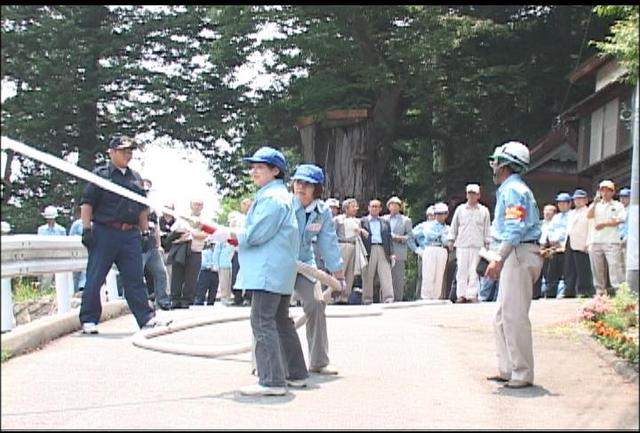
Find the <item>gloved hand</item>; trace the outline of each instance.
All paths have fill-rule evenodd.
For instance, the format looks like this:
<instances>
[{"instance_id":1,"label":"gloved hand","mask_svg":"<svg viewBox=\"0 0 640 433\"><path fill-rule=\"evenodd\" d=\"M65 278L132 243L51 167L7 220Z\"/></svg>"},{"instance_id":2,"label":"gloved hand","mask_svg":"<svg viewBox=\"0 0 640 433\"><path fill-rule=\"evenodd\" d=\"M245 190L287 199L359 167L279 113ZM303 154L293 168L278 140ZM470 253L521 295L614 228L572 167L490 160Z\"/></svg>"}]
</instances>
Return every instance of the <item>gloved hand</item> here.
<instances>
[{"instance_id":1,"label":"gloved hand","mask_svg":"<svg viewBox=\"0 0 640 433\"><path fill-rule=\"evenodd\" d=\"M207 238L214 242L221 243L221 242L225 242L229 239L230 235L230 230L228 227L222 226L216 226L218 227L214 227L213 233Z\"/></svg>"},{"instance_id":2,"label":"gloved hand","mask_svg":"<svg viewBox=\"0 0 640 433\"><path fill-rule=\"evenodd\" d=\"M92 230L91 228L84 228L83 231L81 241L84 246L89 250L91 249L94 243L93 239Z\"/></svg>"},{"instance_id":3,"label":"gloved hand","mask_svg":"<svg viewBox=\"0 0 640 433\"><path fill-rule=\"evenodd\" d=\"M151 240L150 231L148 230L143 232L142 233L141 240L142 248L142 252L144 253L148 252L151 248L151 244L152 244Z\"/></svg>"}]
</instances>

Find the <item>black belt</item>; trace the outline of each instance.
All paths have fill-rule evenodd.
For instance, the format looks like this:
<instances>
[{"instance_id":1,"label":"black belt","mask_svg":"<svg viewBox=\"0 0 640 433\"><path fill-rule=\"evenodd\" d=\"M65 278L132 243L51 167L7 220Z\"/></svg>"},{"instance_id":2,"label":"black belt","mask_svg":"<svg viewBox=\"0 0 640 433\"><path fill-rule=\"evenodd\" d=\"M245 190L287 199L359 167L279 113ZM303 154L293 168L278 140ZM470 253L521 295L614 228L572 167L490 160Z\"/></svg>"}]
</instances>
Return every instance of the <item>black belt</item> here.
<instances>
[{"instance_id":1,"label":"black belt","mask_svg":"<svg viewBox=\"0 0 640 433\"><path fill-rule=\"evenodd\" d=\"M131 230L138 228L137 224L126 223L122 222L111 222L103 224L107 226L118 230L126 231Z\"/></svg>"},{"instance_id":2,"label":"black belt","mask_svg":"<svg viewBox=\"0 0 640 433\"><path fill-rule=\"evenodd\" d=\"M384 245L381 243L373 243L370 245Z\"/></svg>"},{"instance_id":3,"label":"black belt","mask_svg":"<svg viewBox=\"0 0 640 433\"><path fill-rule=\"evenodd\" d=\"M538 240L530 240L526 241L523 241L520 243L525 244L532 244L539 245L539 244Z\"/></svg>"}]
</instances>

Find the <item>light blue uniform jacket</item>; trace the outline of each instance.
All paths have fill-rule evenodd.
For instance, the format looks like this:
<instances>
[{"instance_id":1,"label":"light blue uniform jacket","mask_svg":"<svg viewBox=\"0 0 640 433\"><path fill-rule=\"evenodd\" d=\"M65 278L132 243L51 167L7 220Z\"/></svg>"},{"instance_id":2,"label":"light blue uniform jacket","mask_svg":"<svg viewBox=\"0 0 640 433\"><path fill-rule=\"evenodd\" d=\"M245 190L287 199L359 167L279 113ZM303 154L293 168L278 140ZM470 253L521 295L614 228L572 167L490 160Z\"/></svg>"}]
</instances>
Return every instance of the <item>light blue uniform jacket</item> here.
<instances>
[{"instance_id":1,"label":"light blue uniform jacket","mask_svg":"<svg viewBox=\"0 0 640 433\"><path fill-rule=\"evenodd\" d=\"M298 260L311 265L317 268L313 245L315 241L320 256L324 262L324 267L330 271L335 272L341 270L343 266L340 249L338 243L335 226L330 208L324 202L319 200L315 200L315 206L307 220L305 208L301 203L297 197L294 197L295 212L299 229L300 245ZM308 277L312 281L316 281Z\"/></svg>"},{"instance_id":2,"label":"light blue uniform jacket","mask_svg":"<svg viewBox=\"0 0 640 433\"><path fill-rule=\"evenodd\" d=\"M529 188L524 182L519 174L512 174L501 184L497 191L496 204L492 232L498 242L506 242L514 246L526 241L538 241L541 235L539 211L535 198Z\"/></svg>"},{"instance_id":3,"label":"light blue uniform jacket","mask_svg":"<svg viewBox=\"0 0 640 433\"><path fill-rule=\"evenodd\" d=\"M567 235L568 216L570 211L565 211L567 212L562 212L555 215L554 216L551 221L548 230L548 241L553 242L564 243L566 239Z\"/></svg>"},{"instance_id":4,"label":"light blue uniform jacket","mask_svg":"<svg viewBox=\"0 0 640 433\"><path fill-rule=\"evenodd\" d=\"M255 195L253 204L246 217L244 232L238 233L238 256L240 268L234 289L260 290L287 295L293 292L297 271L297 258L299 250L299 235L298 226L294 211L293 196L289 193L282 180L276 178L259 189Z\"/></svg>"},{"instance_id":5,"label":"light blue uniform jacket","mask_svg":"<svg viewBox=\"0 0 640 433\"><path fill-rule=\"evenodd\" d=\"M407 241L407 246L414 252L418 249L423 249L427 246L438 246L442 247L447 245L449 230L449 226L441 223L435 220L430 221L424 221L414 227L408 240Z\"/></svg>"},{"instance_id":6,"label":"light blue uniform jacket","mask_svg":"<svg viewBox=\"0 0 640 433\"><path fill-rule=\"evenodd\" d=\"M214 251L214 266L220 269L228 268L232 268L232 261L233 255L235 251L235 247L226 242L216 243Z\"/></svg>"}]
</instances>

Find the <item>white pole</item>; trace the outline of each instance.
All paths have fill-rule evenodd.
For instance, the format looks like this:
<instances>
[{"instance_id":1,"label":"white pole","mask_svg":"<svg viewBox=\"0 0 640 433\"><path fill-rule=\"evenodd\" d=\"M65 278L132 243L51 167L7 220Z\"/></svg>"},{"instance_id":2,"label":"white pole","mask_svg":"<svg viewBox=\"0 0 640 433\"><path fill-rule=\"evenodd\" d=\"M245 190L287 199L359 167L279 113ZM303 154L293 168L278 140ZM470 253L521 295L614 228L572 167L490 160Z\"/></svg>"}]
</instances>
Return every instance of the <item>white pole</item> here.
<instances>
[{"instance_id":1,"label":"white pole","mask_svg":"<svg viewBox=\"0 0 640 433\"><path fill-rule=\"evenodd\" d=\"M121 299L118 293L117 284L117 278L116 280L117 271L112 268L107 275L106 280L106 301L113 301L117 299Z\"/></svg>"},{"instance_id":2,"label":"white pole","mask_svg":"<svg viewBox=\"0 0 640 433\"><path fill-rule=\"evenodd\" d=\"M628 232L627 242L626 271L626 280L632 290L638 293L639 275L639 248L638 244L639 238L639 160L640 159L639 142L639 83L636 83L635 89L634 106L634 112L632 118L632 151L631 194L631 198L628 210L629 211L627 228Z\"/></svg>"},{"instance_id":3,"label":"white pole","mask_svg":"<svg viewBox=\"0 0 640 433\"><path fill-rule=\"evenodd\" d=\"M14 328L16 323L15 318L13 312L12 295L11 288L11 278L2 278L1 287L1 302L2 306L1 313L1 332L9 331Z\"/></svg>"},{"instance_id":4,"label":"white pole","mask_svg":"<svg viewBox=\"0 0 640 433\"><path fill-rule=\"evenodd\" d=\"M63 314L69 312L71 308L71 302L69 291L69 272L60 272L55 274L56 295L57 299L58 314Z\"/></svg>"}]
</instances>

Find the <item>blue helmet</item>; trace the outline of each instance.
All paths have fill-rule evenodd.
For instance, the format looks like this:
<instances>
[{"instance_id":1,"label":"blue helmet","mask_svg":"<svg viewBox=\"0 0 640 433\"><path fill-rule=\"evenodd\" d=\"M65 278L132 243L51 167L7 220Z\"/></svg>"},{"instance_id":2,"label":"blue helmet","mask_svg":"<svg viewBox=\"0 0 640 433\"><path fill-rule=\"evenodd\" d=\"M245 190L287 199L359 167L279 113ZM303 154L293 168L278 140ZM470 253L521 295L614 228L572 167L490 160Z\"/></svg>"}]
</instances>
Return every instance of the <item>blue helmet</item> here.
<instances>
[{"instance_id":1,"label":"blue helmet","mask_svg":"<svg viewBox=\"0 0 640 433\"><path fill-rule=\"evenodd\" d=\"M287 170L287 162L282 152L274 148L267 146L263 146L256 151L251 157L244 157L243 160L244 162L255 163L267 163L273 165L277 167L285 174Z\"/></svg>"},{"instance_id":2,"label":"blue helmet","mask_svg":"<svg viewBox=\"0 0 640 433\"><path fill-rule=\"evenodd\" d=\"M631 191L630 189L625 187L620 190L619 195L621 197L630 197L631 195Z\"/></svg>"},{"instance_id":3,"label":"blue helmet","mask_svg":"<svg viewBox=\"0 0 640 433\"><path fill-rule=\"evenodd\" d=\"M312 164L300 164L297 168L294 174L291 178L293 180L299 180L310 183L315 184L323 184L325 180L325 177L322 169L316 165Z\"/></svg>"},{"instance_id":4,"label":"blue helmet","mask_svg":"<svg viewBox=\"0 0 640 433\"><path fill-rule=\"evenodd\" d=\"M578 198L586 198L588 197L587 192L581 189L576 189L574 192L572 197L573 199Z\"/></svg>"},{"instance_id":5,"label":"blue helmet","mask_svg":"<svg viewBox=\"0 0 640 433\"><path fill-rule=\"evenodd\" d=\"M556 197L556 202L569 202L573 199L572 198L569 194L565 192L560 192Z\"/></svg>"}]
</instances>

